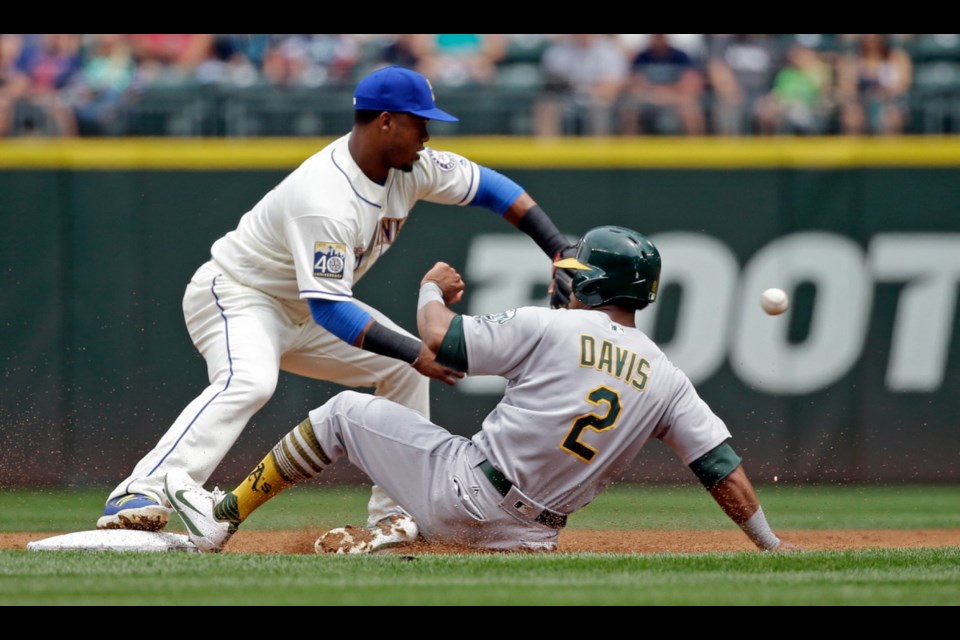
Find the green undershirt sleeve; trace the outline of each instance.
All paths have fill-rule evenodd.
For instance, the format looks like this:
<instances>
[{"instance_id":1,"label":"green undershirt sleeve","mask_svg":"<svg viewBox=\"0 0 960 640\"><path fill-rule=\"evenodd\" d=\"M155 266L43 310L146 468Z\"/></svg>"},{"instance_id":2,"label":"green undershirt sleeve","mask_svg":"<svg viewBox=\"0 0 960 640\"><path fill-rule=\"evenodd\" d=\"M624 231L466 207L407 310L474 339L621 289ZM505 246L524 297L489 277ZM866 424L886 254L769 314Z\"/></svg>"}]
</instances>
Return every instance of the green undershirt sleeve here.
<instances>
[{"instance_id":1,"label":"green undershirt sleeve","mask_svg":"<svg viewBox=\"0 0 960 640\"><path fill-rule=\"evenodd\" d=\"M689 467L708 490L712 489L737 468L743 459L732 449L727 440L691 463Z\"/></svg>"},{"instance_id":2,"label":"green undershirt sleeve","mask_svg":"<svg viewBox=\"0 0 960 640\"><path fill-rule=\"evenodd\" d=\"M436 360L439 364L458 371L464 372L468 371L468 359L464 336L462 315L456 315L452 320L436 356Z\"/></svg>"}]
</instances>

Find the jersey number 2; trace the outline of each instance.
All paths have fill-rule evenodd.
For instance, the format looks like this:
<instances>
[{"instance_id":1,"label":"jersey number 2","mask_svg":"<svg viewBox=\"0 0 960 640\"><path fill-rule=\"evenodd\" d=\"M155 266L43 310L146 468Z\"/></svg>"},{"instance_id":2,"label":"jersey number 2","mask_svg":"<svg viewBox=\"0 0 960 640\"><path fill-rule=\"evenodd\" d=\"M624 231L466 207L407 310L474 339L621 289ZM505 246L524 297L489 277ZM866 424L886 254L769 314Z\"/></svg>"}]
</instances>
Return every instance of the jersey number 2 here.
<instances>
[{"instance_id":1,"label":"jersey number 2","mask_svg":"<svg viewBox=\"0 0 960 640\"><path fill-rule=\"evenodd\" d=\"M605 414L590 413L578 417L574 422L570 430L561 445L562 449L583 461L589 463L597 453L597 450L581 442L579 438L585 429L601 432L614 428L621 411L620 395L614 390L605 386L601 386L589 393L586 398L587 402L599 407L601 402L606 402L607 410Z\"/></svg>"}]
</instances>

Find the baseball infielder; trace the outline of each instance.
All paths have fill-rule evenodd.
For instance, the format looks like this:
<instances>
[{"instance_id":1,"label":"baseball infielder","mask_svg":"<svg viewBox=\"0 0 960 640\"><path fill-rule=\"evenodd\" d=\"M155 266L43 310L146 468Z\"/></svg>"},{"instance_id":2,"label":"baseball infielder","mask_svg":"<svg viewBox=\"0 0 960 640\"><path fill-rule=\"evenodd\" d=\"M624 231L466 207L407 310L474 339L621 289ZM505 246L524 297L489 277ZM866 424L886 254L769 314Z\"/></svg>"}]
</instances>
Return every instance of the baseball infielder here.
<instances>
[{"instance_id":1,"label":"baseball infielder","mask_svg":"<svg viewBox=\"0 0 960 640\"><path fill-rule=\"evenodd\" d=\"M196 483L205 483L252 417L273 395L280 370L351 386L376 387L376 393L429 418L428 377L452 384L463 374L435 362L433 351L375 309L353 298L353 286L395 242L413 206L420 199L443 204L484 206L498 213L533 238L551 259L569 243L531 197L511 179L455 154L426 148L428 120L457 121L437 107L428 81L423 75L395 66L371 73L359 83L355 93L355 123L352 131L305 161L241 218L238 227L214 243L211 260L199 268L184 293L183 308L189 334L207 362L210 385L184 410L154 448L111 493L97 527L159 530L165 526L170 511L162 491L163 476L171 469L184 470ZM392 500L375 488L370 506L370 525L392 512Z\"/></svg>"},{"instance_id":2,"label":"baseball infielder","mask_svg":"<svg viewBox=\"0 0 960 640\"><path fill-rule=\"evenodd\" d=\"M622 227L600 227L587 232L578 245L576 256L555 263L558 268L573 271L570 309L523 308L481 317L455 315L446 305L459 300L465 286L455 270L441 262L428 272L422 282L418 313L419 334L448 366L474 374L504 376L508 381L506 393L472 440L454 435L407 408L386 399L343 391L319 408L275 446L250 477L229 494L208 493L177 471L166 478L166 492L200 550L219 551L249 513L282 489L313 476L344 455L398 502L425 539L499 550L553 550L569 514L585 506L632 461L645 442L660 438L694 471L724 510L762 550L780 549L782 544L767 524L752 487L729 441L729 430L698 395L690 381L634 323L634 313L655 300L660 272L660 254L645 236ZM318 539L317 551L348 553L367 550L367 542L348 528Z\"/></svg>"}]
</instances>

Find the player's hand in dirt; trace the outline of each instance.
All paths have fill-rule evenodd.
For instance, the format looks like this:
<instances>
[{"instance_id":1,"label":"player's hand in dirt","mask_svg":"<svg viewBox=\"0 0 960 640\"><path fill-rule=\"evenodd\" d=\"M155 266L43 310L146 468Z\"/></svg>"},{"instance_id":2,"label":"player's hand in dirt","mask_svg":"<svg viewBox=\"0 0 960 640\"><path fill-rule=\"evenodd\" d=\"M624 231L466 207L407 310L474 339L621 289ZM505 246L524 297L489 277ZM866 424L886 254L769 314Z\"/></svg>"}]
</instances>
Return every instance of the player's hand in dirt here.
<instances>
[{"instance_id":1,"label":"player's hand in dirt","mask_svg":"<svg viewBox=\"0 0 960 640\"><path fill-rule=\"evenodd\" d=\"M417 359L412 365L417 371L426 376L442 382L453 387L458 380L464 377L464 373L450 369L440 364L435 361L435 355L425 344L421 344L421 348L420 353Z\"/></svg>"},{"instance_id":2,"label":"player's hand in dirt","mask_svg":"<svg viewBox=\"0 0 960 640\"><path fill-rule=\"evenodd\" d=\"M448 306L454 304L462 299L463 293L465 288L465 284L460 275L453 267L444 262L437 262L426 274L421 281L421 285L429 281L436 283L439 286L444 297L444 303Z\"/></svg>"}]
</instances>

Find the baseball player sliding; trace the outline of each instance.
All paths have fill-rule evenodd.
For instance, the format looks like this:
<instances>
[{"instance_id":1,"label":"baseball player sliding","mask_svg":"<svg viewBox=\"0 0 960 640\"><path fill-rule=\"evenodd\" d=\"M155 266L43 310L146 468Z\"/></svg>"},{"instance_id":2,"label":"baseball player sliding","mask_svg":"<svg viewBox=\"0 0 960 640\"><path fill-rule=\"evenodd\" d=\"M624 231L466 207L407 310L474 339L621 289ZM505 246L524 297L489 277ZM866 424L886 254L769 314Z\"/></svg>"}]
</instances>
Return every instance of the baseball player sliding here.
<instances>
[{"instance_id":1,"label":"baseball player sliding","mask_svg":"<svg viewBox=\"0 0 960 640\"><path fill-rule=\"evenodd\" d=\"M110 495L97 528L163 529L171 511L162 491L164 474L179 469L196 483L205 483L252 417L273 395L280 370L349 386L374 387L377 395L395 401L426 420L429 416L428 378L453 385L463 374L436 361L433 350L373 308L353 298L353 286L395 242L414 204L421 200L444 204L481 206L490 209L530 236L551 259L572 247L530 195L509 178L455 154L426 148L429 120L456 121L455 117L437 108L430 82L418 73L396 66L377 70L358 82L354 99L355 119L351 132L310 157L244 215L236 228L212 244L211 259L197 270L185 292L183 309L188 331L207 364L210 385L186 407L156 445ZM370 526L397 512L391 497L375 487L370 502ZM398 528L393 535L398 541L417 533ZM393 522L385 519L378 532Z\"/></svg>"},{"instance_id":2,"label":"baseball player sliding","mask_svg":"<svg viewBox=\"0 0 960 640\"><path fill-rule=\"evenodd\" d=\"M503 397L472 439L454 435L410 409L383 398L347 391L336 395L285 436L238 487L229 493L205 491L179 469L166 475L165 491L198 549L218 552L252 511L284 489L314 476L341 457L346 457L400 503L403 524L416 523L423 538L497 550L553 550L568 515L590 503L633 459L650 439L662 440L690 467L723 509L761 550L789 550L798 548L779 539L770 528L724 424L699 397L690 381L634 323L635 313L655 301L661 268L660 253L646 237L627 228L606 226L592 229L579 241L575 256L554 264L568 274L572 293L568 309L523 308L479 317L457 315L447 307L461 298L465 284L453 267L437 262L421 282L417 319L419 335L445 366L472 374L505 376L509 384ZM325 534L316 543L317 552L357 553L371 550L370 530L346 528Z\"/></svg>"}]
</instances>

